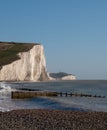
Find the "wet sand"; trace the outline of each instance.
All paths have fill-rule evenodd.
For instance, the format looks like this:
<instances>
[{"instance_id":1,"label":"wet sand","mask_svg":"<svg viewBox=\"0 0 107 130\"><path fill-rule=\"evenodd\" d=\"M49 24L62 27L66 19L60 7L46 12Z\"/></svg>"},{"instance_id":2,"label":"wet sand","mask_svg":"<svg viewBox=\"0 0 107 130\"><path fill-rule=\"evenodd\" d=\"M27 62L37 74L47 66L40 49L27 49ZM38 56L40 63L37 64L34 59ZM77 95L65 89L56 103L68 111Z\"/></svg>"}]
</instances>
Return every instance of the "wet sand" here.
<instances>
[{"instance_id":1,"label":"wet sand","mask_svg":"<svg viewBox=\"0 0 107 130\"><path fill-rule=\"evenodd\" d=\"M107 130L107 113L105 112L78 112L68 111L50 110L38 110L34 109L36 110L15 110L7 112L0 112L0 130Z\"/></svg>"}]
</instances>

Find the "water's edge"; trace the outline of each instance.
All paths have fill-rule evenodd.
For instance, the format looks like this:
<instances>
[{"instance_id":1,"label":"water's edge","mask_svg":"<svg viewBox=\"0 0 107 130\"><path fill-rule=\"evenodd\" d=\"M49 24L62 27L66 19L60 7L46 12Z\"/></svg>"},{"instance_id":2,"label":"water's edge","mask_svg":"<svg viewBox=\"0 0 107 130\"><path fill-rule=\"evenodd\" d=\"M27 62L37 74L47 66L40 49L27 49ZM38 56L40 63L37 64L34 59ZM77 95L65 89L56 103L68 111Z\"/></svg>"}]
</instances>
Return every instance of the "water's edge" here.
<instances>
[{"instance_id":1,"label":"water's edge","mask_svg":"<svg viewBox=\"0 0 107 130\"><path fill-rule=\"evenodd\" d=\"M0 82L0 111L5 111L21 109L36 109L63 110L82 111L102 111L107 112L107 84L107 80L77 80L73 81L66 81L48 82ZM105 98L84 97L41 97L23 100L21 100L11 99L11 91L15 91L19 88L27 88L34 89L40 91L46 91L65 92L71 92L76 93L74 92L80 93L84 93L88 94L97 95L106 96Z\"/></svg>"}]
</instances>

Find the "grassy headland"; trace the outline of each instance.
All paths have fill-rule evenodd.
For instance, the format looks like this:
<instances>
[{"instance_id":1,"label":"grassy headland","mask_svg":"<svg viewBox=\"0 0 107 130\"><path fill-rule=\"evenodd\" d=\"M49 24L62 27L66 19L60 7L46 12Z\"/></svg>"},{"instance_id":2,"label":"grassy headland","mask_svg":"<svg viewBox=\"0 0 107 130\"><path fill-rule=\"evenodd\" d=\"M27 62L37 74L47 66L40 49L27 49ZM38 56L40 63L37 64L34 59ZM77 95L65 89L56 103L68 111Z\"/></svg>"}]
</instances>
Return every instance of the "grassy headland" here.
<instances>
[{"instance_id":1,"label":"grassy headland","mask_svg":"<svg viewBox=\"0 0 107 130\"><path fill-rule=\"evenodd\" d=\"M0 68L4 65L10 64L11 63L16 60L20 59L20 58L17 54L21 52L25 52L30 50L34 45L38 45L39 44L27 43L23 43L9 42L0 42Z\"/></svg>"}]
</instances>

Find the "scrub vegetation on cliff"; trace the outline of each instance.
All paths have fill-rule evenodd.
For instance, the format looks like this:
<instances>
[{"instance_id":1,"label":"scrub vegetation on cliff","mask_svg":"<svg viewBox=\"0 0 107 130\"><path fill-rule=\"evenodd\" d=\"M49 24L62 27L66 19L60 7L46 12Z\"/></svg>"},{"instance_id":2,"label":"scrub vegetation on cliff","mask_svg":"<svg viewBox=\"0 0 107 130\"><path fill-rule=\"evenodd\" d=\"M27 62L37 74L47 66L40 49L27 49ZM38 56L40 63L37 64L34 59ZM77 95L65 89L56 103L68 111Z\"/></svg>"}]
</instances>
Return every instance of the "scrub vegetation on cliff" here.
<instances>
[{"instance_id":1,"label":"scrub vegetation on cliff","mask_svg":"<svg viewBox=\"0 0 107 130\"><path fill-rule=\"evenodd\" d=\"M30 50L35 44L31 43L22 43L8 42L0 42L0 67L1 69L3 65L6 65L11 63L16 60L20 59L20 58L17 54L21 52L25 52Z\"/></svg>"},{"instance_id":2,"label":"scrub vegetation on cliff","mask_svg":"<svg viewBox=\"0 0 107 130\"><path fill-rule=\"evenodd\" d=\"M54 78L61 78L65 76L71 75L73 74L68 74L64 72L61 72L57 73L50 73L50 76Z\"/></svg>"}]
</instances>

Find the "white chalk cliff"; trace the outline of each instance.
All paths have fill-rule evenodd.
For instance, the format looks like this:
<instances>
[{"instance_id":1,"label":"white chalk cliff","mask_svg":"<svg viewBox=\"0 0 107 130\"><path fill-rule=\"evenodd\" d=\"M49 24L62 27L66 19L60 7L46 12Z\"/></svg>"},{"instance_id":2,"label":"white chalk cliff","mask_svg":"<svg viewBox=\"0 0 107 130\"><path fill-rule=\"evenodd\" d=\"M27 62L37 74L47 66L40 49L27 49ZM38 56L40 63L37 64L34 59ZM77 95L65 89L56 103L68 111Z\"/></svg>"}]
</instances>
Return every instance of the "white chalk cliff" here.
<instances>
[{"instance_id":1,"label":"white chalk cliff","mask_svg":"<svg viewBox=\"0 0 107 130\"><path fill-rule=\"evenodd\" d=\"M67 75L69 76L65 76L60 79L62 80L75 80L76 78L76 76L72 75Z\"/></svg>"},{"instance_id":2,"label":"white chalk cliff","mask_svg":"<svg viewBox=\"0 0 107 130\"><path fill-rule=\"evenodd\" d=\"M0 71L0 81L37 81L48 80L49 78L46 68L46 63L44 53L43 46L41 45L34 45L33 48L26 52L21 52L17 55L21 58L7 65L2 66L2 69Z\"/></svg>"},{"instance_id":3,"label":"white chalk cliff","mask_svg":"<svg viewBox=\"0 0 107 130\"><path fill-rule=\"evenodd\" d=\"M50 78L51 76L50 80L75 80L76 78L76 76L71 74L69 74L62 72L58 72L60 73L50 73Z\"/></svg>"}]
</instances>

